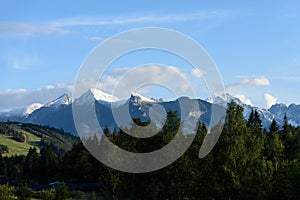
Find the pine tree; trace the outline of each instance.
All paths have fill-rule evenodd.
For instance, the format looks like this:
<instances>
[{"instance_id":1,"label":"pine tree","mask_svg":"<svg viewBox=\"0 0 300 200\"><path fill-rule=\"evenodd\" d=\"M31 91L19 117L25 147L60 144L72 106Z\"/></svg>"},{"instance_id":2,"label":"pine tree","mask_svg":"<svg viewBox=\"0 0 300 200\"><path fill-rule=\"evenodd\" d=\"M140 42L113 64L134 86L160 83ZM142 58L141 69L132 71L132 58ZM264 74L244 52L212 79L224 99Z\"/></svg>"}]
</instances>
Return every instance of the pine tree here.
<instances>
[{"instance_id":1,"label":"pine tree","mask_svg":"<svg viewBox=\"0 0 300 200\"><path fill-rule=\"evenodd\" d=\"M232 196L233 194L237 195L241 187L241 181L240 177L242 173L243 165L246 164L247 155L245 145L245 141L243 137L247 131L246 122L243 117L243 108L231 101L228 105L225 122L222 134L219 140L217 145L214 149L215 155L214 155L216 163L218 173L218 181L220 185L218 193L228 194L229 195L223 198L239 198L236 196ZM219 196L215 198L220 198Z\"/></svg>"},{"instance_id":2,"label":"pine tree","mask_svg":"<svg viewBox=\"0 0 300 200\"><path fill-rule=\"evenodd\" d=\"M264 154L267 158L269 160L273 163L274 169L277 170L283 158L284 152L284 144L282 140L281 141L280 132L277 123L275 119L274 118L270 126L270 130L268 134L267 141L265 144L265 149Z\"/></svg>"},{"instance_id":3,"label":"pine tree","mask_svg":"<svg viewBox=\"0 0 300 200\"><path fill-rule=\"evenodd\" d=\"M288 123L288 120L286 115L285 113L283 120L283 124L281 133L281 137L284 142L287 138L288 137L289 137L291 133L290 134L291 129Z\"/></svg>"},{"instance_id":4,"label":"pine tree","mask_svg":"<svg viewBox=\"0 0 300 200\"><path fill-rule=\"evenodd\" d=\"M30 147L30 148L26 157L24 165L24 174L26 179L28 183L35 181L39 180L38 179L37 174L38 176L37 171L39 170L39 166L40 160L39 155L36 148L35 147L33 148Z\"/></svg>"},{"instance_id":5,"label":"pine tree","mask_svg":"<svg viewBox=\"0 0 300 200\"><path fill-rule=\"evenodd\" d=\"M116 128L113 129L112 138L112 142L115 143L116 143L117 137L117 132Z\"/></svg>"},{"instance_id":6,"label":"pine tree","mask_svg":"<svg viewBox=\"0 0 300 200\"><path fill-rule=\"evenodd\" d=\"M271 137L274 133L275 134L279 132L279 128L277 123L275 119L273 119L269 129L270 131L270 135Z\"/></svg>"},{"instance_id":7,"label":"pine tree","mask_svg":"<svg viewBox=\"0 0 300 200\"><path fill-rule=\"evenodd\" d=\"M39 165L40 173L41 183L48 183L54 181L56 181L58 176L58 162L59 164L58 156L53 150L53 146L49 146L46 148L41 150L40 167Z\"/></svg>"},{"instance_id":8,"label":"pine tree","mask_svg":"<svg viewBox=\"0 0 300 200\"><path fill-rule=\"evenodd\" d=\"M5 171L5 165L4 160L1 153L0 154L0 178L4 176L5 174L6 169Z\"/></svg>"},{"instance_id":9,"label":"pine tree","mask_svg":"<svg viewBox=\"0 0 300 200\"><path fill-rule=\"evenodd\" d=\"M261 135L262 131L262 122L259 115L258 111L255 109L254 111L253 109L250 115L247 123L247 127L251 129L250 130L254 133Z\"/></svg>"},{"instance_id":10,"label":"pine tree","mask_svg":"<svg viewBox=\"0 0 300 200\"><path fill-rule=\"evenodd\" d=\"M219 190L217 193L225 194L228 196L215 196L215 198L241 199L246 195L252 198L259 197L263 198L264 194L264 190L262 186L264 182L264 175L268 169L265 166L265 161L262 156L263 144L264 144L261 132L261 122L257 112L253 111L251 118L247 123L243 116L243 108L233 102L229 102L225 123L222 134L216 146L213 151L214 152L215 166L219 166L215 170L217 171L219 180L215 183L219 184Z\"/></svg>"},{"instance_id":11,"label":"pine tree","mask_svg":"<svg viewBox=\"0 0 300 200\"><path fill-rule=\"evenodd\" d=\"M111 132L108 127L106 124L103 130L103 134L109 138L111 137Z\"/></svg>"},{"instance_id":12,"label":"pine tree","mask_svg":"<svg viewBox=\"0 0 300 200\"><path fill-rule=\"evenodd\" d=\"M252 125L254 121L254 111L253 108L249 116L247 124L248 127L252 126Z\"/></svg>"},{"instance_id":13,"label":"pine tree","mask_svg":"<svg viewBox=\"0 0 300 200\"><path fill-rule=\"evenodd\" d=\"M296 156L296 152L297 146L295 135L292 133L292 129L288 122L288 119L285 113L283 120L283 124L281 134L281 138L284 144L285 148L285 157L290 160L291 160Z\"/></svg>"}]
</instances>

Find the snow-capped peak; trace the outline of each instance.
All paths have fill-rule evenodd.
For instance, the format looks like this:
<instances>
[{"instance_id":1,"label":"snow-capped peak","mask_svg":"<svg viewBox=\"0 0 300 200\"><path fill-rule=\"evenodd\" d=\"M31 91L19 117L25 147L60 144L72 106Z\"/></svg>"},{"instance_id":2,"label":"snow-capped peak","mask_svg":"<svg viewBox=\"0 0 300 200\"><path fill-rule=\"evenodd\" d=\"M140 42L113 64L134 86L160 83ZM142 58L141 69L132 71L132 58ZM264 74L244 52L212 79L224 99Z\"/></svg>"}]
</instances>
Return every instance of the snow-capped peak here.
<instances>
[{"instance_id":1,"label":"snow-capped peak","mask_svg":"<svg viewBox=\"0 0 300 200\"><path fill-rule=\"evenodd\" d=\"M277 103L273 105L272 105L270 109L287 109L288 107L288 105L281 103Z\"/></svg>"},{"instance_id":2,"label":"snow-capped peak","mask_svg":"<svg viewBox=\"0 0 300 200\"><path fill-rule=\"evenodd\" d=\"M38 103L34 103L26 107L24 112L24 116L27 116L34 112L36 110L37 110L43 106L42 104Z\"/></svg>"},{"instance_id":3,"label":"snow-capped peak","mask_svg":"<svg viewBox=\"0 0 300 200\"><path fill-rule=\"evenodd\" d=\"M240 100L240 99L231 95L227 93L225 94L224 94L210 98L206 99L207 102L215 104L221 105L226 107L228 102L233 101L239 105L245 104Z\"/></svg>"},{"instance_id":4,"label":"snow-capped peak","mask_svg":"<svg viewBox=\"0 0 300 200\"><path fill-rule=\"evenodd\" d=\"M140 102L149 103L153 103L158 102L152 99L150 99L139 94L135 92L132 92L131 95L130 100L134 102L135 103L142 103Z\"/></svg>"},{"instance_id":5,"label":"snow-capped peak","mask_svg":"<svg viewBox=\"0 0 300 200\"><path fill-rule=\"evenodd\" d=\"M115 102L120 100L116 97L106 93L102 91L95 88L91 88L93 89L90 89L90 91L93 95L96 100L99 101L99 100L109 102Z\"/></svg>"},{"instance_id":6,"label":"snow-capped peak","mask_svg":"<svg viewBox=\"0 0 300 200\"><path fill-rule=\"evenodd\" d=\"M90 103L94 103L94 101L100 101L110 103L119 101L119 99L117 97L113 96L95 88L91 88L77 99L76 102L81 104Z\"/></svg>"},{"instance_id":7,"label":"snow-capped peak","mask_svg":"<svg viewBox=\"0 0 300 200\"><path fill-rule=\"evenodd\" d=\"M42 104L38 103L34 103L26 107L21 107L10 110L6 112L3 112L2 115L8 117L13 117L11 116L18 117L27 117L36 110L37 110L43 106Z\"/></svg>"},{"instance_id":8,"label":"snow-capped peak","mask_svg":"<svg viewBox=\"0 0 300 200\"><path fill-rule=\"evenodd\" d=\"M70 97L66 94L64 94L62 95L56 99L46 104L44 107L53 107L57 108L61 106L62 105L69 105L72 101Z\"/></svg>"}]
</instances>

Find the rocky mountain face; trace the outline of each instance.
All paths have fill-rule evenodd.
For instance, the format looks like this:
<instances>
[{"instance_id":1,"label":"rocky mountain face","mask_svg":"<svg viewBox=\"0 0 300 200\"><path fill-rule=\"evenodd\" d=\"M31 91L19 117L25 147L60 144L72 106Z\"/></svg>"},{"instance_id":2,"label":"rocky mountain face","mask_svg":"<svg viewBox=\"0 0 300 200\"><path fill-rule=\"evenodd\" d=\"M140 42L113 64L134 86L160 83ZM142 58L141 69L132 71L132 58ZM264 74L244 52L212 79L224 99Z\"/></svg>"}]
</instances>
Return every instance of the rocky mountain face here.
<instances>
[{"instance_id":1,"label":"rocky mountain face","mask_svg":"<svg viewBox=\"0 0 300 200\"><path fill-rule=\"evenodd\" d=\"M217 123L221 116L218 117L211 121L212 111L219 113L224 113L224 109L229 101L233 101L244 108L244 117L247 119L254 108L259 112L264 128L268 129L273 118L281 125L285 113L291 124L295 126L300 125L300 105L292 104L288 106L283 104L278 104L274 105L269 109L263 109L242 103L239 99L228 94L210 99L205 100L197 99L190 99L186 97L181 97L173 101L165 101L145 98L141 95L133 92L127 100L121 100L111 95L96 89L90 89L80 97L73 101L66 93L56 99L44 105L38 104L33 104L27 107L15 109L8 112L4 112L0 113L0 120L5 121L9 120L36 124L47 125L62 129L76 135L76 130L72 111L72 107L76 106L76 109L81 110L84 118L84 113L91 111L95 111L100 127L106 126L111 129L123 126L129 127L132 122L131 118L138 118L144 121L148 121L153 115L157 121L154 122L158 124L163 123L164 114L166 116L166 111L170 110L177 111L180 117L186 119L198 118L207 124L213 125ZM186 124L190 120L186 120ZM160 110L166 110L163 112Z\"/></svg>"},{"instance_id":2,"label":"rocky mountain face","mask_svg":"<svg viewBox=\"0 0 300 200\"><path fill-rule=\"evenodd\" d=\"M284 104L281 103L273 105L271 108L267 109L249 105L244 103L240 100L239 99L228 94L224 94L226 95L216 97L213 99L207 99L208 102L213 103L214 103L225 106L228 102L233 101L244 108L244 115L245 119L248 119L252 110L255 109L257 110L259 114L263 124L264 128L268 129L273 119L277 121L279 125L282 125L284 116L286 114L290 124L294 126L299 126L300 124L300 105L292 104L288 106Z\"/></svg>"}]
</instances>

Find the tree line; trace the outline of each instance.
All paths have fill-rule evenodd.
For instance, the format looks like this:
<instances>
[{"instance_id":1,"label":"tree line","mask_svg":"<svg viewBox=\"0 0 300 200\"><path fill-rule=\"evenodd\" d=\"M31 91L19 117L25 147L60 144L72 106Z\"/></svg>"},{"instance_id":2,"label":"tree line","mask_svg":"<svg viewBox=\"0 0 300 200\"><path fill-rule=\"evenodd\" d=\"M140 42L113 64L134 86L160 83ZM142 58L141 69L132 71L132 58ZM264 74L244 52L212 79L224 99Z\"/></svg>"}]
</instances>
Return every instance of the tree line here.
<instances>
[{"instance_id":1,"label":"tree line","mask_svg":"<svg viewBox=\"0 0 300 200\"><path fill-rule=\"evenodd\" d=\"M10 184L18 186L42 184L58 181L69 183L84 183L101 182L105 186L99 189L100 194L111 199L255 199L300 199L300 128L289 125L286 115L281 128L274 119L268 130L262 128L262 122L257 111L253 110L248 120L243 118L243 108L233 102L229 102L225 122L221 135L215 147L205 158L199 159L199 150L207 133L207 128L204 123L199 122L193 143L185 153L176 161L170 165L157 171L141 174L135 174L120 172L105 166L98 161L87 151L82 143L75 144L71 150L63 154L53 150L51 146L42 149L40 153L31 148L26 156L0 157L0 178L9 180ZM137 138L130 136L123 131L104 129L104 133L113 143L126 150L133 152L148 152L159 149L169 143L178 131L181 122L176 112L168 111L165 124L158 134L146 139ZM138 126L145 126L144 131L154 131L156 127L150 126L148 122L142 122L136 118L128 131L136 131ZM94 137L87 139L84 143L101 143L102 138ZM192 137L192 135L182 135L182 137Z\"/></svg>"},{"instance_id":2,"label":"tree line","mask_svg":"<svg viewBox=\"0 0 300 200\"><path fill-rule=\"evenodd\" d=\"M44 126L26 123L22 123L14 122L6 121L8 122L0 122L0 135L10 136L9 139L17 141L16 145L22 146L22 143L28 143L39 148L45 148L51 145L55 150L55 151L64 153L64 152L68 151L72 148L73 144L78 142L79 138L65 132L61 129L57 129L49 126ZM30 133L36 136L41 140L34 142L26 141L27 135L26 137L26 133ZM11 151L6 144L0 144L0 153L8 153Z\"/></svg>"}]
</instances>

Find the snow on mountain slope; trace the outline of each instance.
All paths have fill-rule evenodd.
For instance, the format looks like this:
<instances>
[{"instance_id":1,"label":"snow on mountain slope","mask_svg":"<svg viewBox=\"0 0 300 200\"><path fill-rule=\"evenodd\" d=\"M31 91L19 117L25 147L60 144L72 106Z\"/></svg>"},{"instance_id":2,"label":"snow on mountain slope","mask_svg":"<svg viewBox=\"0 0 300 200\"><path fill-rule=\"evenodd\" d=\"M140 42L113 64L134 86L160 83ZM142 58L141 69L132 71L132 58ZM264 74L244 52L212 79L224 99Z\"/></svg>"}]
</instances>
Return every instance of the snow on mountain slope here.
<instances>
[{"instance_id":1,"label":"snow on mountain slope","mask_svg":"<svg viewBox=\"0 0 300 200\"><path fill-rule=\"evenodd\" d=\"M264 128L268 129L273 119L275 119L281 127L284 114L286 114L290 123L295 126L300 126L300 105L292 104L288 106L284 104L275 104L269 109L264 109L249 105L244 103L239 99L228 94L208 99L206 101L200 100L192 100L188 98L181 97L177 100L163 102L165 101L150 99L145 97L137 93L132 93L129 99L119 101L119 99L102 91L95 89L90 89L73 102L69 96L65 94L43 106L40 104L33 104L29 106L12 110L7 112L0 112L0 120L5 121L7 120L51 125L58 128L62 128L75 134L76 132L72 115L72 107L68 105L79 106L84 109L88 109L92 106L95 106L99 119L102 119L102 126L109 125L109 127L114 128L116 124L112 115L112 109L116 109L117 113L119 113L123 110L129 110L131 118L140 118L145 121L149 120L149 109L155 104L163 106L167 111L168 109L180 111L179 99L186 102L186 105L190 105L194 101L198 101L198 104L201 108L199 113L187 113L191 116L201 115L200 119L204 122L209 122L211 114L209 109L212 107L212 103L225 106L232 100L236 103L244 108L244 116L247 120L253 108L257 110L260 116ZM128 123L123 122L127 126Z\"/></svg>"},{"instance_id":2,"label":"snow on mountain slope","mask_svg":"<svg viewBox=\"0 0 300 200\"><path fill-rule=\"evenodd\" d=\"M158 102L152 99L147 98L135 92L134 92L131 94L130 101L133 101L131 102L135 104L144 103L154 103Z\"/></svg>"},{"instance_id":3,"label":"snow on mountain slope","mask_svg":"<svg viewBox=\"0 0 300 200\"><path fill-rule=\"evenodd\" d=\"M23 107L20 107L22 108L16 108L2 113L1 115L7 117L16 117L14 116L19 117L23 117L24 115L25 109L27 108Z\"/></svg>"},{"instance_id":4,"label":"snow on mountain slope","mask_svg":"<svg viewBox=\"0 0 300 200\"><path fill-rule=\"evenodd\" d=\"M36 110L40 109L43 105L39 103L34 103L30 105L31 106L26 107L24 114L26 116L30 115L32 113Z\"/></svg>"},{"instance_id":5,"label":"snow on mountain slope","mask_svg":"<svg viewBox=\"0 0 300 200\"><path fill-rule=\"evenodd\" d=\"M91 88L77 99L76 100L75 102L78 104L94 103L94 101L102 102L111 103L119 101L119 99L118 98L104 92L95 88Z\"/></svg>"},{"instance_id":6,"label":"snow on mountain slope","mask_svg":"<svg viewBox=\"0 0 300 200\"><path fill-rule=\"evenodd\" d=\"M278 104L274 104L274 105L270 107L269 111L274 114L275 117L277 118L283 115L287 112L288 106L284 104L280 103Z\"/></svg>"},{"instance_id":7,"label":"snow on mountain slope","mask_svg":"<svg viewBox=\"0 0 300 200\"><path fill-rule=\"evenodd\" d=\"M39 103L34 103L26 107L22 107L13 109L7 112L2 112L1 115L7 117L26 117L30 115L30 114L36 110L40 109L43 105Z\"/></svg>"},{"instance_id":8,"label":"snow on mountain slope","mask_svg":"<svg viewBox=\"0 0 300 200\"><path fill-rule=\"evenodd\" d=\"M288 106L284 104L274 104L269 110L274 116L277 121L282 122L283 117L286 113L288 119L291 124L295 126L296 125L300 125L300 105L292 104L291 104Z\"/></svg>"},{"instance_id":9,"label":"snow on mountain slope","mask_svg":"<svg viewBox=\"0 0 300 200\"><path fill-rule=\"evenodd\" d=\"M273 119L276 119L279 123L280 124L282 120L284 113L284 111L278 111L278 115L274 115L270 110L262 109L261 108L246 104L242 102L239 98L231 96L230 94L223 94L225 95L218 96L213 98L207 99L208 102L218 104L227 107L227 104L232 101L233 101L237 104L243 107L244 110L243 113L245 119L248 119L253 109L257 110L259 114L262 121L263 126L267 129L270 125Z\"/></svg>"},{"instance_id":10,"label":"snow on mountain slope","mask_svg":"<svg viewBox=\"0 0 300 200\"><path fill-rule=\"evenodd\" d=\"M43 106L44 107L51 107L57 109L61 106L65 106L70 104L71 102L72 104L72 101L70 97L66 94L64 94L62 95L56 99L52 101L51 101Z\"/></svg>"},{"instance_id":11,"label":"snow on mountain slope","mask_svg":"<svg viewBox=\"0 0 300 200\"><path fill-rule=\"evenodd\" d=\"M212 97L214 98L209 98L206 100L207 102L217 104L222 106L227 107L227 104L232 101L241 106L244 108L244 113L243 113L245 118L249 117L251 112L253 108L258 109L257 107L254 107L250 105L244 103L238 98L230 95L230 94L227 93L220 96Z\"/></svg>"},{"instance_id":12,"label":"snow on mountain slope","mask_svg":"<svg viewBox=\"0 0 300 200\"><path fill-rule=\"evenodd\" d=\"M231 102L229 101L234 101L235 103L239 105L243 105L244 103L238 98L231 95L227 93L225 94L223 94L219 96L214 96L216 97L206 99L207 102L216 104L221 105L226 107L227 105L227 103Z\"/></svg>"},{"instance_id":13,"label":"snow on mountain slope","mask_svg":"<svg viewBox=\"0 0 300 200\"><path fill-rule=\"evenodd\" d=\"M300 125L300 105L293 104L289 105L283 104L282 103L273 105L270 109L266 109L257 107L250 105L244 103L239 99L230 95L231 94L224 94L226 95L219 96L212 98L207 99L207 102L218 104L226 107L228 102L233 101L239 105L243 107L244 111L243 114L246 120L247 119L248 119L252 110L255 109L258 111L264 127L268 129L273 119L277 121L279 125L282 125L284 115L286 114L288 119L289 119L290 124L296 126Z\"/></svg>"}]
</instances>

